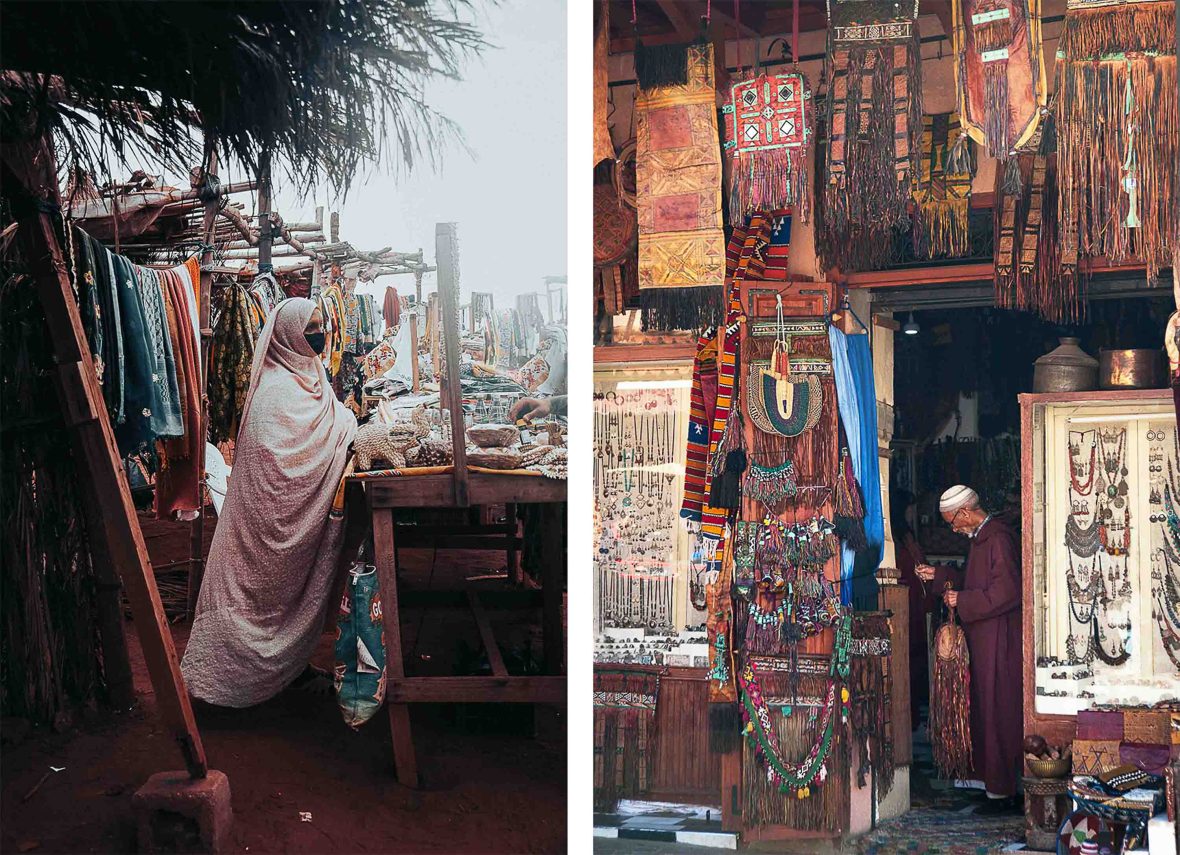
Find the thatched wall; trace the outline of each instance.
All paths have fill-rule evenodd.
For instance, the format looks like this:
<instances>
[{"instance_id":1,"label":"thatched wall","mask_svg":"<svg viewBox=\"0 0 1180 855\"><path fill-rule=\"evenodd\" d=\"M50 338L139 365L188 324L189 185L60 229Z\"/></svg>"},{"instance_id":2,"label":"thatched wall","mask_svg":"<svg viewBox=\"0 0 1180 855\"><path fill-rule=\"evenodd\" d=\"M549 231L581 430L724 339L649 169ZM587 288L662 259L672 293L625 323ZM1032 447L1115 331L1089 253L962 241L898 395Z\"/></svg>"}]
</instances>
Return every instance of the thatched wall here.
<instances>
[{"instance_id":1,"label":"thatched wall","mask_svg":"<svg viewBox=\"0 0 1180 855\"><path fill-rule=\"evenodd\" d=\"M9 249L0 260L0 315L4 326L0 341L0 714L50 723L67 711L99 700L104 692L100 647L95 619L96 583L79 490L79 473L55 393L48 331L36 290Z\"/></svg>"}]
</instances>

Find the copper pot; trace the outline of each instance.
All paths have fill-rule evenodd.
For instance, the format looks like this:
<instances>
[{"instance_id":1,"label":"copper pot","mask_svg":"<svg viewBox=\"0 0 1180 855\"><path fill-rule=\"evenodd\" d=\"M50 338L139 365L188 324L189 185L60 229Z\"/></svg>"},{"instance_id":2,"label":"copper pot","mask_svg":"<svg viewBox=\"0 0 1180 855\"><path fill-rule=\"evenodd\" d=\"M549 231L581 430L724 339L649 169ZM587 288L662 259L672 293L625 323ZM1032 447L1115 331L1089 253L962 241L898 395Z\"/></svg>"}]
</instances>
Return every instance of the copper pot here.
<instances>
[{"instance_id":1,"label":"copper pot","mask_svg":"<svg viewBox=\"0 0 1180 855\"><path fill-rule=\"evenodd\" d=\"M1090 391L1097 387L1098 377L1098 361L1082 350L1079 345L1080 339L1073 337L1064 337L1059 339L1060 347L1037 359L1034 364L1033 393L1052 393Z\"/></svg>"},{"instance_id":2,"label":"copper pot","mask_svg":"<svg viewBox=\"0 0 1180 855\"><path fill-rule=\"evenodd\" d=\"M1099 351L1099 385L1101 389L1152 389L1164 387L1166 374L1163 351L1158 349L1140 349L1108 350L1104 349Z\"/></svg>"}]
</instances>

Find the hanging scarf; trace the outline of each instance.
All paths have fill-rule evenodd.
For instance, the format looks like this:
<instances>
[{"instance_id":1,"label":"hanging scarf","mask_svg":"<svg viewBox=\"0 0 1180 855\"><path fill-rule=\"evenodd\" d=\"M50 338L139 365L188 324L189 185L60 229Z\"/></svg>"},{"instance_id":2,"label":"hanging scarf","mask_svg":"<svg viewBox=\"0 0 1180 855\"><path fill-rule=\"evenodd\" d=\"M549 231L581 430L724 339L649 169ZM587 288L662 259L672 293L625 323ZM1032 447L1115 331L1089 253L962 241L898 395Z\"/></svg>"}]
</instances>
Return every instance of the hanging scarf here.
<instances>
[{"instance_id":1,"label":"hanging scarf","mask_svg":"<svg viewBox=\"0 0 1180 855\"><path fill-rule=\"evenodd\" d=\"M1003 163L1032 139L1046 105L1047 89L1042 47L1040 0L956 0L952 4L954 23L952 30L959 111L965 130L978 144L986 146L989 156Z\"/></svg>"},{"instance_id":2,"label":"hanging scarf","mask_svg":"<svg viewBox=\"0 0 1180 855\"><path fill-rule=\"evenodd\" d=\"M831 347L833 373L835 381L837 402L841 420L844 426L849 451L854 462L860 460L860 409L848 353L848 339L843 332L829 325L828 334ZM840 593L842 603L846 606L852 605L853 587L853 575L856 552L846 539L841 546L841 580Z\"/></svg>"},{"instance_id":3,"label":"hanging scarf","mask_svg":"<svg viewBox=\"0 0 1180 855\"><path fill-rule=\"evenodd\" d=\"M706 496L705 487L710 434L716 402L717 376L717 330L710 328L698 338L696 355L694 360L688 428L684 482L684 494L680 515L692 529L699 526Z\"/></svg>"},{"instance_id":4,"label":"hanging scarf","mask_svg":"<svg viewBox=\"0 0 1180 855\"><path fill-rule=\"evenodd\" d=\"M826 77L831 81L827 105L827 145L819 249L823 265L848 271L862 269L887 250L890 232L905 219L921 125L921 70L916 2L900 7L885 0L828 0L828 43Z\"/></svg>"},{"instance_id":5,"label":"hanging scarf","mask_svg":"<svg viewBox=\"0 0 1180 855\"><path fill-rule=\"evenodd\" d=\"M1159 267L1169 265L1180 225L1176 204L1177 160L1180 155L1180 116L1177 99L1175 2L1128 2L1110 5L1090 0L1069 0L1060 43L1055 117L1058 141L1058 210L1061 221L1077 227L1076 245L1068 231L1063 240L1065 254L1075 247L1081 255L1104 256L1114 264L1130 261L1144 264L1153 280Z\"/></svg>"},{"instance_id":6,"label":"hanging scarf","mask_svg":"<svg viewBox=\"0 0 1180 855\"><path fill-rule=\"evenodd\" d=\"M915 248L920 256L929 259L943 257L963 257L969 253L968 216L972 176L969 156L963 156L969 143L956 112L923 116L920 160L915 172L912 194L917 207L915 222ZM951 157L958 149L959 156Z\"/></svg>"},{"instance_id":7,"label":"hanging scarf","mask_svg":"<svg viewBox=\"0 0 1180 855\"><path fill-rule=\"evenodd\" d=\"M812 102L811 91L806 79L799 71L762 75L735 83L731 88L729 100L723 108L726 125L726 140L723 147L731 154L729 211L732 218L744 218L757 211L769 211L797 205L804 221L809 220L811 202L805 163L813 132Z\"/></svg>"},{"instance_id":8,"label":"hanging scarf","mask_svg":"<svg viewBox=\"0 0 1180 855\"><path fill-rule=\"evenodd\" d=\"M860 608L874 608L877 601L877 587L874 575L880 564L885 541L885 527L881 494L881 479L878 439L877 399L869 335L847 336L847 347L853 382L856 388L860 440L858 452L851 459L854 476L861 489L864 511L864 526L868 549L857 553L854 575L857 579L864 579L855 588L856 605Z\"/></svg>"},{"instance_id":9,"label":"hanging scarf","mask_svg":"<svg viewBox=\"0 0 1180 855\"><path fill-rule=\"evenodd\" d=\"M107 252L107 261L111 269L111 276L119 296L119 321L122 333L124 360L124 421L114 430L121 455L137 454L154 444L153 416L163 405L154 377L163 372L163 368L157 365L156 354L149 337L148 321L138 286L136 267L125 257Z\"/></svg>"},{"instance_id":10,"label":"hanging scarf","mask_svg":"<svg viewBox=\"0 0 1180 855\"><path fill-rule=\"evenodd\" d=\"M103 354L100 377L110 419L113 427L123 423L125 410L124 385L124 360L119 291L117 287L110 258L110 254L102 244L79 229L83 241L88 245L93 266L92 270L96 283L99 316L98 321L102 327L102 346Z\"/></svg>"},{"instance_id":11,"label":"hanging scarf","mask_svg":"<svg viewBox=\"0 0 1180 855\"><path fill-rule=\"evenodd\" d=\"M639 235L639 286L643 303L646 329L699 329L722 320L725 267L721 204L721 160L717 131L712 44L679 47L679 53L684 55L685 83L645 87L642 77L635 102L637 137L636 169Z\"/></svg>"},{"instance_id":12,"label":"hanging scarf","mask_svg":"<svg viewBox=\"0 0 1180 855\"><path fill-rule=\"evenodd\" d=\"M249 296L241 285L235 282L229 285L224 291L224 305L213 331L210 353L209 378L209 440L215 444L236 439L250 381L250 368L254 355L254 331L248 307Z\"/></svg>"},{"instance_id":13,"label":"hanging scarf","mask_svg":"<svg viewBox=\"0 0 1180 855\"><path fill-rule=\"evenodd\" d=\"M738 344L741 333L740 319L743 314L741 302L741 284L751 272L760 270L764 264L759 251L766 243L768 224L764 216L755 213L747 224L740 249L735 249L732 239L729 248L731 281L728 311L718 361L717 397L709 443L709 467L706 473L705 494L709 495L711 487L713 464L717 459L735 394ZM706 539L721 540L728 510L706 506L702 513L702 534Z\"/></svg>"},{"instance_id":14,"label":"hanging scarf","mask_svg":"<svg viewBox=\"0 0 1180 855\"><path fill-rule=\"evenodd\" d=\"M201 409L201 353L198 335L194 335L195 304L182 267L159 272L165 293L169 331L173 338L178 381L178 396L180 400L185 434L179 438L166 440L160 444L161 459L165 461L157 475L156 492L156 512L159 519L169 519L177 512L191 513L201 508L201 451L205 443Z\"/></svg>"},{"instance_id":15,"label":"hanging scarf","mask_svg":"<svg viewBox=\"0 0 1180 855\"><path fill-rule=\"evenodd\" d=\"M151 347L156 369L152 376L154 386L152 415L149 421L149 428L154 438L181 437L184 432L180 401L178 397L175 359L172 340L168 331L165 306L160 278L158 271L135 265L134 270L137 277L137 285L143 308L148 341Z\"/></svg>"}]
</instances>

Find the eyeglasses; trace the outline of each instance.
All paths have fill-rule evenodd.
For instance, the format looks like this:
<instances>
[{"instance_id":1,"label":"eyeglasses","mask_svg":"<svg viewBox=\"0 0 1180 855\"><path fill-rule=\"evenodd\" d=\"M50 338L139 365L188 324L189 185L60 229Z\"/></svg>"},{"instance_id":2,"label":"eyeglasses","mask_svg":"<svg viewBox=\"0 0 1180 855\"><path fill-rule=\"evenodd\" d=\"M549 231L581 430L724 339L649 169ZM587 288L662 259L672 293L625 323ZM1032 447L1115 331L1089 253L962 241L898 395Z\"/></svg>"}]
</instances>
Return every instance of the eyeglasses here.
<instances>
[{"instance_id":1,"label":"eyeglasses","mask_svg":"<svg viewBox=\"0 0 1180 855\"><path fill-rule=\"evenodd\" d=\"M959 514L963 512L967 508L959 508L954 514L948 524L953 530L958 518Z\"/></svg>"}]
</instances>

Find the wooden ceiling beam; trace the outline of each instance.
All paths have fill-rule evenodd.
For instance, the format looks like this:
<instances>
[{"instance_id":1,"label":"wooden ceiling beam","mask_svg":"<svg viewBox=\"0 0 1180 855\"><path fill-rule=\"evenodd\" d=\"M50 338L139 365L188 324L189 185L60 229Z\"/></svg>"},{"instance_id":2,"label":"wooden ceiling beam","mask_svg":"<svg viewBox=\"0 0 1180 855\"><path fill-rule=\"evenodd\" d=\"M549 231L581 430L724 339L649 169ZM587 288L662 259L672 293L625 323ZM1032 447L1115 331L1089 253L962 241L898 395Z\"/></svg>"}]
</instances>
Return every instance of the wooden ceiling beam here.
<instances>
[{"instance_id":1,"label":"wooden ceiling beam","mask_svg":"<svg viewBox=\"0 0 1180 855\"><path fill-rule=\"evenodd\" d=\"M672 26L678 39L685 42L690 42L696 38L699 26L685 9L686 4L675 0L658 0L658 5Z\"/></svg>"}]
</instances>

